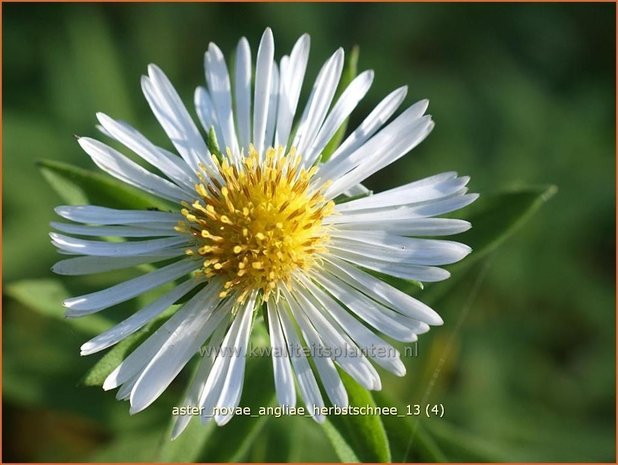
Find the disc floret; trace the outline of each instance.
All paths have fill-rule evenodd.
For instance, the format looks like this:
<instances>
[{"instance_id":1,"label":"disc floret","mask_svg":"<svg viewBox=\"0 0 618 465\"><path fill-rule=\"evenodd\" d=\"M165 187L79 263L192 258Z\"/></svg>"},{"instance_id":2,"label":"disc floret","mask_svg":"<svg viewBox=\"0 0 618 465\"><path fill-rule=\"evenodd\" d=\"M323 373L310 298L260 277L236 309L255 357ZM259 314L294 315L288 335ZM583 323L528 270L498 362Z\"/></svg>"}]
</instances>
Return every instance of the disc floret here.
<instances>
[{"instance_id":1,"label":"disc floret","mask_svg":"<svg viewBox=\"0 0 618 465\"><path fill-rule=\"evenodd\" d=\"M186 219L176 227L180 231L191 233L195 239L194 246L187 250L188 254L201 257L204 261L200 272L209 278L219 275L226 279L220 298L226 297L233 289L239 291L238 300L243 301L251 290L261 290L266 301L279 282L288 282L294 272L299 269L307 270L315 264L316 254L323 251L329 237L321 221L334 210L334 202L325 200L323 193L328 184L322 182L318 189L311 185L311 179L317 174L318 167L307 169L301 167L301 157L292 149L286 154L283 149L269 148L262 159L252 146L247 156L241 158L238 164L230 163L225 156L223 162L213 157L216 173L207 173L204 166L198 174L201 182L194 187L199 197L191 204L185 204L181 212Z\"/></svg>"}]
</instances>

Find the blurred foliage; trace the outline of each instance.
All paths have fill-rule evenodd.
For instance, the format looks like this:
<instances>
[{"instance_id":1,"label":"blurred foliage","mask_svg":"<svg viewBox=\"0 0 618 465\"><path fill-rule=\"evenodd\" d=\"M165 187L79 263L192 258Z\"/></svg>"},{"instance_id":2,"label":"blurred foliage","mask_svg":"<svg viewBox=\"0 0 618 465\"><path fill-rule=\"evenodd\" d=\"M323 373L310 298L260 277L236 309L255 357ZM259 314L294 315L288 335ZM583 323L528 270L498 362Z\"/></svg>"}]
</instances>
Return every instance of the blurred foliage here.
<instances>
[{"instance_id":1,"label":"blurred foliage","mask_svg":"<svg viewBox=\"0 0 618 465\"><path fill-rule=\"evenodd\" d=\"M254 49L265 26L273 27L279 57L303 31L312 34L312 48L304 96L323 61L340 45L347 50L359 45L358 69L376 69L375 85L349 121L352 128L392 89L409 83L408 103L427 97L437 126L431 136L411 154L371 178L367 185L376 191L442 171L455 170L472 176L471 188L483 195L539 185L557 184L559 192L537 215L496 251L453 270L453 279L420 292L442 315L446 323L420 338L417 357L406 359L408 375L402 379L383 373L383 392L375 397L378 404L442 403L447 411L443 419L383 419L393 460L615 461L615 5L611 4L358 4L7 4L3 4L3 189L4 232L3 379L4 461L104 461L173 460L180 448L197 460L292 461L332 461L338 457L319 426L305 418L234 419L225 429L191 425L184 443L167 443L162 439L169 426L171 407L179 401L189 376L185 372L151 408L135 416L110 393L80 384L85 373L103 356L79 357L79 346L93 334L141 306L143 298L78 322L61 321L62 308L41 303L40 296L84 293L121 279L125 272L56 282L48 269L58 257L46 237L54 206L62 202L38 171L36 160L49 159L92 170L92 164L75 142L72 134L95 135L96 110L130 121L160 145L169 146L140 93L139 77L152 61L165 70L189 107L194 87L203 83L202 54L211 40L229 54L242 34L247 36ZM242 400L268 403L273 390L269 364L262 368L256 363ZM48 166L46 176L61 185L84 172L67 172L59 162ZM40 286L40 294L28 295L25 279ZM66 195L87 195L76 188Z\"/></svg>"}]
</instances>

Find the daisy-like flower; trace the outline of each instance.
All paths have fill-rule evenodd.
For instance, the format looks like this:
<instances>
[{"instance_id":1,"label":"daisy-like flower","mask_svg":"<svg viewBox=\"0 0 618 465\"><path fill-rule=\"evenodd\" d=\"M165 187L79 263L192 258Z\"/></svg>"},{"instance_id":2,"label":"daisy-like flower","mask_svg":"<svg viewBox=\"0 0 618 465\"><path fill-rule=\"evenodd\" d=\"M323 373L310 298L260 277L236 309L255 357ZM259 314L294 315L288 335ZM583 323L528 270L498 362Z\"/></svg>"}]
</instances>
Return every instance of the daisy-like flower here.
<instances>
[{"instance_id":1,"label":"daisy-like flower","mask_svg":"<svg viewBox=\"0 0 618 465\"><path fill-rule=\"evenodd\" d=\"M84 275L161 262L165 265L112 287L64 301L69 317L85 316L117 305L170 282L180 283L122 322L82 345L81 352L84 356L106 349L143 327L180 300L174 314L129 355L104 381L104 390L119 388L117 398L130 400L131 413L140 412L156 400L189 361L202 350L198 366L182 405L201 407L204 422L212 418L220 425L228 422L241 397L248 343L255 315L263 308L270 338L277 401L284 406L295 406L297 389L315 420L324 419L315 408L326 405L319 385L332 405L347 406L348 398L339 370L345 371L365 389L380 390L381 382L376 365L402 377L406 371L396 349L376 332L396 341L410 342L443 320L431 308L383 281L380 274L424 282L444 281L450 274L439 266L458 262L471 250L458 242L425 238L460 233L471 227L467 221L438 217L470 204L478 196L467 193L467 178L450 171L373 195L359 183L409 152L428 135L434 126L423 99L393 117L406 95L406 86L387 95L325 162L320 162L323 150L372 85L373 71L361 72L335 100L345 58L340 48L323 64L302 112L297 111L309 53L310 37L303 34L289 53L276 62L272 32L266 28L258 48L254 77L249 43L243 37L238 44L233 78L218 47L211 43L205 55L206 87L198 87L195 93L196 112L208 138L204 138L166 76L152 64L141 82L147 102L178 153L156 146L130 125L98 113L101 130L157 170L151 172L106 144L83 136L78 142L100 168L123 182L177 205L176 211L118 210L96 206L60 206L55 212L73 223L53 223L52 243L64 254L80 256L59 261L52 270L62 275ZM110 242L80 238L74 236L115 236L131 240ZM172 435L180 435L191 417L179 416ZM305 355L309 347L313 363Z\"/></svg>"}]
</instances>

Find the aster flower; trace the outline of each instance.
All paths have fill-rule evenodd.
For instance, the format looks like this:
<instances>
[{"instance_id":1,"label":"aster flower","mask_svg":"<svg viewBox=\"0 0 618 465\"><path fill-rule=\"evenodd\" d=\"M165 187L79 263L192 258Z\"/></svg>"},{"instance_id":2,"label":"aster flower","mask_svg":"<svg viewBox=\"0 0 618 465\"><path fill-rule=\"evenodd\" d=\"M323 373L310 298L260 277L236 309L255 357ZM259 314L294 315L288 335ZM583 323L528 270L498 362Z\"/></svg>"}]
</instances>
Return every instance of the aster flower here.
<instances>
[{"instance_id":1,"label":"aster flower","mask_svg":"<svg viewBox=\"0 0 618 465\"><path fill-rule=\"evenodd\" d=\"M130 400L131 413L140 412L156 400L189 361L204 347L212 349L202 357L182 405L203 407L203 420L224 424L233 416L228 410L240 404L248 345L255 315L264 308L271 343L276 395L280 405L295 406L297 388L310 411L325 404L319 385L333 405L346 406L349 400L338 370L343 370L366 389L380 390L381 382L376 365L402 377L406 371L397 351L384 337L409 343L443 320L429 307L380 279L380 274L424 282L445 280L450 274L439 266L457 262L471 252L468 246L456 242L426 238L460 233L471 227L467 221L438 217L472 203L477 195L466 193L467 178L450 171L373 195L359 183L409 152L429 134L434 125L426 110L429 102L422 100L393 117L406 95L406 86L387 95L325 162L320 161L325 147L371 87L373 71L361 72L335 100L335 93L342 74L344 55L340 48L323 64L302 112L297 111L309 53L310 37L304 34L277 64L272 33L267 28L258 47L254 77L249 43L243 37L237 46L234 76L230 76L222 51L212 42L205 55L206 87L197 87L194 104L207 138L201 133L166 76L153 64L142 79L142 89L152 110L177 152L156 146L128 124L99 113L100 130L152 166L152 172L106 144L84 136L78 142L98 167L120 180L177 206L173 211L119 210L95 206L60 206L55 211L71 223L53 223L52 243L64 254L77 255L58 262L52 269L62 275L84 275L161 262L165 265L109 288L64 301L68 317L82 317L114 306L173 281L175 287L112 328L82 345L82 355L92 354L112 346L152 321L175 303L182 302L170 318L130 354L104 381L104 390L119 388L117 398ZM190 419L179 416L173 435L180 434ZM116 237L130 240L110 242L75 236ZM301 347L324 350L313 354L311 365Z\"/></svg>"}]
</instances>

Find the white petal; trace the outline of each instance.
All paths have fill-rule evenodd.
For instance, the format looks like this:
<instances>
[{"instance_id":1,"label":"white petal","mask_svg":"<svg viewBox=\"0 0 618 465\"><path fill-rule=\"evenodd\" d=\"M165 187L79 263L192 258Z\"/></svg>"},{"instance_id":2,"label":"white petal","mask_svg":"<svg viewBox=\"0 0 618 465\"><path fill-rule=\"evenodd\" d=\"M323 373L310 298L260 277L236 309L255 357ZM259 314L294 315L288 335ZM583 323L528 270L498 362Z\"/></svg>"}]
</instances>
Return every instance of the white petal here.
<instances>
[{"instance_id":1,"label":"white petal","mask_svg":"<svg viewBox=\"0 0 618 465\"><path fill-rule=\"evenodd\" d=\"M371 86L374 76L374 72L370 70L361 73L352 81L342 94L330 112L316 136L315 141L307 151L305 155L308 165L313 164L327 144L335 134L345 120L356 107L358 103L366 94Z\"/></svg>"},{"instance_id":2,"label":"white petal","mask_svg":"<svg viewBox=\"0 0 618 465\"><path fill-rule=\"evenodd\" d=\"M133 186L153 195L175 202L180 202L184 200L190 199L187 193L172 183L150 172L145 169L110 147L96 140L85 137L81 137L78 141L81 147L88 153L97 166L109 174L125 183Z\"/></svg>"},{"instance_id":3,"label":"white petal","mask_svg":"<svg viewBox=\"0 0 618 465\"><path fill-rule=\"evenodd\" d=\"M211 338L207 345L203 348L207 350L202 357L193 379L188 388L184 400L180 405L187 407L198 407L199 396L203 388L214 362L216 354L219 349L223 339L225 326L221 324ZM194 415L179 415L174 418L174 423L171 436L172 440L176 439L186 428Z\"/></svg>"},{"instance_id":4,"label":"white petal","mask_svg":"<svg viewBox=\"0 0 618 465\"><path fill-rule=\"evenodd\" d=\"M351 171L339 177L333 177L336 179L325 194L325 198L334 198L370 176L403 156L424 140L435 126L430 116L424 116L405 126L396 133L392 139L384 141L380 139L380 133L347 158L351 158L357 153L369 150L369 153L364 153L364 159ZM381 142L374 143L374 139ZM392 132L389 136L393 137Z\"/></svg>"},{"instance_id":5,"label":"white petal","mask_svg":"<svg viewBox=\"0 0 618 465\"><path fill-rule=\"evenodd\" d=\"M255 304L256 296L255 292L247 301L237 318L241 318L239 329L234 343L235 353L230 362L226 378L221 391L221 395L217 402L217 406L220 408L234 409L238 405L241 395L244 382L244 377L247 349ZM224 415L216 415L215 420L218 425L225 425L232 417L231 413Z\"/></svg>"},{"instance_id":6,"label":"white petal","mask_svg":"<svg viewBox=\"0 0 618 465\"><path fill-rule=\"evenodd\" d=\"M278 315L272 299L269 299L267 303L268 319L270 340L273 353L272 357L275 386L278 404L292 407L296 405L296 393L289 353Z\"/></svg>"},{"instance_id":7,"label":"white petal","mask_svg":"<svg viewBox=\"0 0 618 465\"><path fill-rule=\"evenodd\" d=\"M301 394L303 398L308 412L317 422L324 422L324 416L320 414L316 415L314 408L320 409L324 407L324 403L317 382L306 357L302 350L302 345L292 322L287 314L282 301L276 303L277 309L285 336L292 351L291 358Z\"/></svg>"},{"instance_id":8,"label":"white petal","mask_svg":"<svg viewBox=\"0 0 618 465\"><path fill-rule=\"evenodd\" d=\"M422 116L427 107L427 101L423 100L415 103L399 115L392 121L355 150L344 157L340 156L335 159L331 158L320 169L319 176L323 179L335 179L349 172L360 165L369 163L397 149L397 143L404 143L408 140L417 138L422 123L428 119Z\"/></svg>"},{"instance_id":9,"label":"white petal","mask_svg":"<svg viewBox=\"0 0 618 465\"><path fill-rule=\"evenodd\" d=\"M410 279L425 282L435 282L444 280L451 276L449 272L441 268L419 265L413 265L406 263L400 263L372 258L360 253L355 253L346 251L336 248L331 248L328 253L332 256L337 257L366 268L386 274L404 279Z\"/></svg>"},{"instance_id":10,"label":"white petal","mask_svg":"<svg viewBox=\"0 0 618 465\"><path fill-rule=\"evenodd\" d=\"M223 139L218 143L222 144L222 149L227 148L231 149L232 154L237 155L239 154L238 144L236 134L232 109L231 86L227 66L223 54L216 44L210 42L208 50L205 54L204 62L205 74L208 85L208 89L215 108Z\"/></svg>"},{"instance_id":11,"label":"white petal","mask_svg":"<svg viewBox=\"0 0 618 465\"><path fill-rule=\"evenodd\" d=\"M210 154L202 137L173 86L163 72L155 65L150 64L148 68L149 77L142 76L142 89L154 114L178 152L194 171L198 172L200 162L211 166Z\"/></svg>"},{"instance_id":12,"label":"white petal","mask_svg":"<svg viewBox=\"0 0 618 465\"><path fill-rule=\"evenodd\" d=\"M344 56L343 50L340 47L327 61L322 68L319 73L304 111L301 119L292 145L297 148L298 153L304 156L318 132L325 118L335 93L342 72Z\"/></svg>"},{"instance_id":13,"label":"white petal","mask_svg":"<svg viewBox=\"0 0 618 465\"><path fill-rule=\"evenodd\" d=\"M359 234L347 233L340 233L336 237L334 234L329 243L329 247L363 255L381 260L392 260L393 262L423 265L443 265L450 264L460 261L472 251L467 245L451 241L411 238L403 237L376 231Z\"/></svg>"},{"instance_id":14,"label":"white petal","mask_svg":"<svg viewBox=\"0 0 618 465\"><path fill-rule=\"evenodd\" d=\"M364 356L357 346L342 333L337 331L313 306L312 302L304 298L302 293L296 291L296 297L299 305L295 305L290 295L288 301L292 300L291 306L293 315L297 317L300 326L304 333L312 329L302 325L303 319L317 331L315 337L317 337L318 344L328 348L332 353L336 362L362 386L367 389L373 390L382 388L379 376L375 369ZM312 345L311 341L305 336L308 344ZM314 360L325 357L317 357L313 355ZM341 402L341 396L335 393ZM335 382L331 378L331 383Z\"/></svg>"},{"instance_id":15,"label":"white petal","mask_svg":"<svg viewBox=\"0 0 618 465\"><path fill-rule=\"evenodd\" d=\"M269 111L269 105L272 83L272 74L274 55L274 41L271 29L267 27L262 36L258 50L256 64L255 80L254 103L253 132L253 143L257 151L261 154L265 148L265 135Z\"/></svg>"},{"instance_id":16,"label":"white petal","mask_svg":"<svg viewBox=\"0 0 618 465\"><path fill-rule=\"evenodd\" d=\"M268 107L269 109L264 141L265 147L273 146L274 143L273 138L274 137L277 114L279 94L279 74L277 65L273 62L271 81L271 88Z\"/></svg>"},{"instance_id":17,"label":"white petal","mask_svg":"<svg viewBox=\"0 0 618 465\"><path fill-rule=\"evenodd\" d=\"M333 278L333 275L327 275L323 273L312 274L313 279L326 289L326 290L362 319L368 323L379 331L396 340L407 342L416 340L415 334L426 331L428 327L423 323L407 318L388 309L378 303L367 300L366 296L352 288L352 287Z\"/></svg>"},{"instance_id":18,"label":"white petal","mask_svg":"<svg viewBox=\"0 0 618 465\"><path fill-rule=\"evenodd\" d=\"M141 328L178 301L182 297L197 286L201 282L196 279L190 279L177 286L171 291L165 294L118 324L87 342L81 346L81 355L89 355L105 349L119 342Z\"/></svg>"},{"instance_id":19,"label":"white petal","mask_svg":"<svg viewBox=\"0 0 618 465\"><path fill-rule=\"evenodd\" d=\"M305 314L299 303L283 286L282 288L290 307L293 315L300 328L307 345L314 351L312 358L316 367L325 390L328 397L334 406L345 407L348 405L348 399L347 392L339 375L333 361L326 351L333 349L327 345L312 324ZM316 349L322 353L315 353Z\"/></svg>"},{"instance_id":20,"label":"white petal","mask_svg":"<svg viewBox=\"0 0 618 465\"><path fill-rule=\"evenodd\" d=\"M282 146L287 147L294 116L295 115L307 65L310 46L310 38L308 34L305 34L298 39L293 48L288 60L282 60L281 65L280 94L278 110L277 126L275 140L275 147Z\"/></svg>"},{"instance_id":21,"label":"white petal","mask_svg":"<svg viewBox=\"0 0 618 465\"><path fill-rule=\"evenodd\" d=\"M367 356L372 358L377 364L399 376L403 376L407 370L401 361L399 353L394 347L381 339L355 318L336 301L305 277L300 275L301 282L306 288L299 287L298 292L302 294L330 323L336 329L342 334L347 334L357 346L366 351Z\"/></svg>"},{"instance_id":22,"label":"white petal","mask_svg":"<svg viewBox=\"0 0 618 465\"><path fill-rule=\"evenodd\" d=\"M337 208L339 212L377 208L383 208L404 205L409 205L425 201L434 200L451 196L461 192L468 182L470 177L457 177L457 174L453 172L439 174L370 196L339 204Z\"/></svg>"},{"instance_id":23,"label":"white petal","mask_svg":"<svg viewBox=\"0 0 618 465\"><path fill-rule=\"evenodd\" d=\"M230 365L236 351L235 342L240 329L241 321L237 314L233 319L231 326L228 329L210 373L200 392L198 403L201 409L201 419L203 423L210 421L214 416L214 408L221 396L223 387L229 370ZM229 305L233 304L233 296L229 296L228 301Z\"/></svg>"},{"instance_id":24,"label":"white petal","mask_svg":"<svg viewBox=\"0 0 618 465\"><path fill-rule=\"evenodd\" d=\"M403 101L407 93L407 85L393 91L378 104L366 118L343 142L331 155L330 160L339 157L346 157L357 149L369 139L379 129L383 126L399 107Z\"/></svg>"},{"instance_id":25,"label":"white petal","mask_svg":"<svg viewBox=\"0 0 618 465\"><path fill-rule=\"evenodd\" d=\"M211 128L214 128L216 138L218 143L221 144L224 139L220 124L219 123L214 104L207 89L200 86L196 88L194 95L194 103L198 117L206 133L210 132Z\"/></svg>"},{"instance_id":26,"label":"white petal","mask_svg":"<svg viewBox=\"0 0 618 465\"><path fill-rule=\"evenodd\" d=\"M189 317L196 311L196 302L203 302L209 300L220 287L220 282L211 282L201 290L188 302L177 311L160 327L153 333L121 362L111 374L105 380L103 386L103 390L110 390L126 383L134 384L138 376L143 369L153 358L159 351L172 333Z\"/></svg>"},{"instance_id":27,"label":"white petal","mask_svg":"<svg viewBox=\"0 0 618 465\"><path fill-rule=\"evenodd\" d=\"M143 264L153 263L171 258L184 256L184 249L165 249L154 255L123 256L111 257L89 256L82 256L59 261L52 266L52 271L57 274L70 276L85 275L110 271L128 268Z\"/></svg>"},{"instance_id":28,"label":"white petal","mask_svg":"<svg viewBox=\"0 0 618 465\"><path fill-rule=\"evenodd\" d=\"M365 187L363 184L360 183L351 187L342 194L346 196L349 197L365 196L372 195L372 191Z\"/></svg>"},{"instance_id":29,"label":"white petal","mask_svg":"<svg viewBox=\"0 0 618 465\"><path fill-rule=\"evenodd\" d=\"M329 257L328 261L337 268L333 269L331 265L326 264L325 268L349 284L360 289L371 297L385 305L411 318L419 320L431 325L443 325L443 320L436 312L426 305L414 298L379 279L341 260L334 259Z\"/></svg>"},{"instance_id":30,"label":"white petal","mask_svg":"<svg viewBox=\"0 0 618 465\"><path fill-rule=\"evenodd\" d=\"M112 306L130 299L161 285L174 280L198 268L200 263L193 259L189 259L176 262L154 271L118 284L103 290L81 296L68 299L64 301L64 305L68 308L66 315L68 317L80 316L90 314Z\"/></svg>"},{"instance_id":31,"label":"white petal","mask_svg":"<svg viewBox=\"0 0 618 465\"><path fill-rule=\"evenodd\" d=\"M97 113L97 117L103 127L110 136L120 142L150 164L159 170L179 185L185 187L189 192L193 192L193 187L197 179L194 172L192 171L183 159L156 146L146 138L138 131L126 123L115 120L102 113Z\"/></svg>"},{"instance_id":32,"label":"white petal","mask_svg":"<svg viewBox=\"0 0 618 465\"><path fill-rule=\"evenodd\" d=\"M463 195L456 195L437 200L431 200L407 206L388 207L372 209L368 211L362 210L349 212L351 213L343 212L339 215L335 215L325 218L324 224L337 224L363 222L363 223L372 222L378 223L404 220L409 220L413 218L420 218L436 216L451 212L462 208L472 203L478 198L478 194L465 194Z\"/></svg>"},{"instance_id":33,"label":"white petal","mask_svg":"<svg viewBox=\"0 0 618 465\"><path fill-rule=\"evenodd\" d=\"M400 220L387 222L375 222L370 219L348 223L338 224L337 228L340 232L351 231L363 232L381 230L392 234L426 236L443 236L457 234L468 230L472 227L468 221L456 219L442 218L405 218Z\"/></svg>"},{"instance_id":34,"label":"white petal","mask_svg":"<svg viewBox=\"0 0 618 465\"><path fill-rule=\"evenodd\" d=\"M60 206L55 208L55 212L60 216L66 219L78 222L103 225L116 225L131 224L154 223L166 223L174 225L183 219L183 216L178 213L171 213L155 211L141 210L121 210L95 206L85 205L87 206Z\"/></svg>"},{"instance_id":35,"label":"white petal","mask_svg":"<svg viewBox=\"0 0 618 465\"><path fill-rule=\"evenodd\" d=\"M161 348L142 371L131 392L130 401L132 414L141 411L147 407L159 397L187 363L196 353L200 347L218 327L226 313L214 310L221 302L217 294L222 286L212 286L213 291L208 297L204 296L199 299L193 299L185 305L188 309L184 319L168 336Z\"/></svg>"},{"instance_id":36,"label":"white petal","mask_svg":"<svg viewBox=\"0 0 618 465\"><path fill-rule=\"evenodd\" d=\"M129 380L121 386L116 394L116 399L124 401L129 399L134 384L138 377L138 375L135 375Z\"/></svg>"},{"instance_id":37,"label":"white petal","mask_svg":"<svg viewBox=\"0 0 618 465\"><path fill-rule=\"evenodd\" d=\"M85 255L104 256L124 256L154 254L166 248L187 244L187 238L178 236L174 237L126 242L118 242L96 241L80 239L75 238L56 233L49 233L52 240L52 244L61 249L66 251Z\"/></svg>"},{"instance_id":38,"label":"white petal","mask_svg":"<svg viewBox=\"0 0 618 465\"><path fill-rule=\"evenodd\" d=\"M51 222L50 224L53 228L66 233L79 235L103 237L111 236L122 237L151 237L174 236L179 236L179 233L170 226L161 229L153 228L144 228L132 226L111 226L107 227L78 225L66 223Z\"/></svg>"},{"instance_id":39,"label":"white petal","mask_svg":"<svg viewBox=\"0 0 618 465\"><path fill-rule=\"evenodd\" d=\"M306 298L306 293L302 292L302 287L300 285L299 289L295 289L297 299L305 313L319 334L320 337L331 350L336 350L341 354L336 357L336 362L362 386L371 390L381 390L381 380L376 370L369 362L354 342L346 335L345 331L338 331L336 325L334 325L317 310L314 299L310 298Z\"/></svg>"},{"instance_id":40,"label":"white petal","mask_svg":"<svg viewBox=\"0 0 618 465\"><path fill-rule=\"evenodd\" d=\"M243 37L238 44L236 52L236 66L234 83L235 87L235 100L236 122L238 130L238 138L240 146L246 151L250 143L251 131L251 121L250 117L251 113L251 56L249 44L246 38Z\"/></svg>"}]
</instances>

